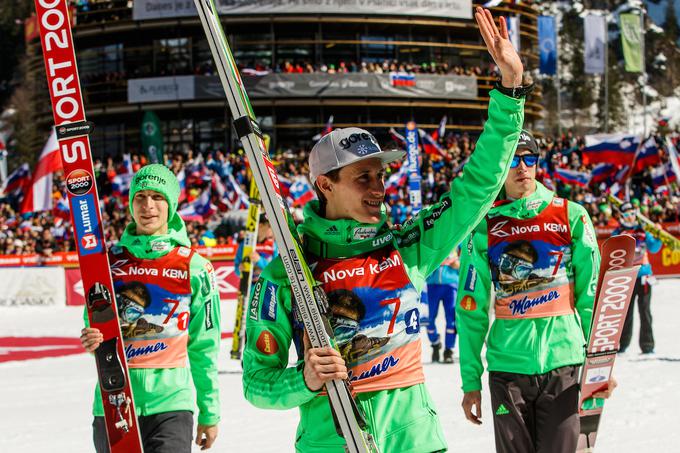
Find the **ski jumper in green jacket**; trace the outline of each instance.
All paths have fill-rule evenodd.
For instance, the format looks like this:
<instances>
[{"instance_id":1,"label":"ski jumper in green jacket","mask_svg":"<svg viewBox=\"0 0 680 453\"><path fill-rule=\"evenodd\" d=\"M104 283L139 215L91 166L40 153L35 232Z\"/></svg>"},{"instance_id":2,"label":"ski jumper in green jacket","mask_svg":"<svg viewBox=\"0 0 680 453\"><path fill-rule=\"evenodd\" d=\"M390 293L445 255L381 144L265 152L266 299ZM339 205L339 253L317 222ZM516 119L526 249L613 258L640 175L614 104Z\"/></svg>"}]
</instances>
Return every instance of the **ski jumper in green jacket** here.
<instances>
[{"instance_id":1,"label":"ski jumper in green jacket","mask_svg":"<svg viewBox=\"0 0 680 453\"><path fill-rule=\"evenodd\" d=\"M436 412L424 384L419 333L419 298L426 279L484 216L496 197L506 176L523 121L523 99L510 98L494 90L491 94L488 120L462 176L454 180L448 193L397 231L390 231L385 214L377 224L361 224L353 220L328 220L318 215L318 203L312 202L305 207L303 224L299 227L310 267L329 298L330 318L339 348L347 366L357 402L365 412L369 430L382 452L428 452L446 450L446 444ZM343 452L345 442L336 432L327 397L321 392L313 392L306 386L303 375L302 323L293 316L290 286L281 261L278 257L263 272L254 289L248 312L243 367L244 396L255 406L267 409L287 409L299 407L301 417L296 436L296 450L304 452ZM297 366L289 366L290 343L295 343L298 355Z\"/></svg>"},{"instance_id":2,"label":"ski jumper in green jacket","mask_svg":"<svg viewBox=\"0 0 680 453\"><path fill-rule=\"evenodd\" d=\"M136 234L135 221L128 225L118 243L109 250L109 258L119 311L121 315L121 327L136 411L139 417L174 411L198 411L198 425L216 425L220 419L220 408L217 365L220 337L220 300L211 263L192 250L183 220L175 213L176 205L171 208L167 234L152 236ZM96 386L93 411L94 416L104 416L99 385ZM88 324L87 312L84 323Z\"/></svg>"},{"instance_id":3,"label":"ski jumper in green jacket","mask_svg":"<svg viewBox=\"0 0 680 453\"><path fill-rule=\"evenodd\" d=\"M542 374L563 366L583 364L585 356L585 347L592 316L592 310L599 267L599 251L590 217L582 206L560 198L536 181L536 191L527 198L500 201L477 226L462 247L459 288L456 307L456 316L459 334L461 373L464 393L481 389L481 376L484 370L481 354L486 339L488 371L493 371L531 375ZM504 259L518 261L511 256L500 257L511 248L534 254L533 268L521 280L506 279L503 275L504 266L490 265ZM489 313L494 309L495 319L489 330ZM495 298L490 294L495 280Z\"/></svg>"}]
</instances>

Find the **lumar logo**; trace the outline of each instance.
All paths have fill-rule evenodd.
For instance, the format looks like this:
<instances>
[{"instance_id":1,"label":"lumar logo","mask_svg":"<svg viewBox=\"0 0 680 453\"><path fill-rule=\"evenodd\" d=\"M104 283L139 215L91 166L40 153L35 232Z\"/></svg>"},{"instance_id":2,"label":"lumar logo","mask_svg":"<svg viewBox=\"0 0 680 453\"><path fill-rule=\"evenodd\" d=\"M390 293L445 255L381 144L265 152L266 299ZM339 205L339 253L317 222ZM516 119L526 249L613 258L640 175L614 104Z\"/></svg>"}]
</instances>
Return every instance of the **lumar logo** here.
<instances>
[{"instance_id":1,"label":"lumar logo","mask_svg":"<svg viewBox=\"0 0 680 453\"><path fill-rule=\"evenodd\" d=\"M343 150L349 149L352 145L361 141L368 141L373 144L377 146L374 141L374 138L370 134L366 133L354 133L348 137L341 139L339 143ZM367 154L366 150L363 154ZM373 152L378 151L377 149Z\"/></svg>"}]
</instances>

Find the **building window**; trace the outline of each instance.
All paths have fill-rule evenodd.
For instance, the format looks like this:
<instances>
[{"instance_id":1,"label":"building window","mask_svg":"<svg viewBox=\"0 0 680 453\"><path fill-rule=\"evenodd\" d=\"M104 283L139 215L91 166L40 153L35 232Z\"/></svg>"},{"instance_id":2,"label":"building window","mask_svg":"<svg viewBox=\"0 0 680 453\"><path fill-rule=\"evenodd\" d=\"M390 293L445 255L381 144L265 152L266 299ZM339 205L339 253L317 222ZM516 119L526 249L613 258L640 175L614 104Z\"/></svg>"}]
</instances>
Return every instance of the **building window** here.
<instances>
[{"instance_id":1,"label":"building window","mask_svg":"<svg viewBox=\"0 0 680 453\"><path fill-rule=\"evenodd\" d=\"M191 46L191 38L174 38L172 39L161 39L154 41L154 70L155 74L160 76L169 75L192 74L193 70Z\"/></svg>"}]
</instances>

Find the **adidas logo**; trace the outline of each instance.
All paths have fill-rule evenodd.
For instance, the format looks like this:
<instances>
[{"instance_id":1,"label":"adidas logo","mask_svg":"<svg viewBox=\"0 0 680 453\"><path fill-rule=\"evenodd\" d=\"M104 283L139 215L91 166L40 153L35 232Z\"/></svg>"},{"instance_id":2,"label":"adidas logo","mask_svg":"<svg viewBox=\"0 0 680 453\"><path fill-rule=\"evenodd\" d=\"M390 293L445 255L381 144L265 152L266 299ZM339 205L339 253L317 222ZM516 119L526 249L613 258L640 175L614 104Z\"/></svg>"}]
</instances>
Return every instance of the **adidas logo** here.
<instances>
[{"instance_id":1,"label":"adidas logo","mask_svg":"<svg viewBox=\"0 0 680 453\"><path fill-rule=\"evenodd\" d=\"M508 409L503 405L505 404L501 404L497 409L495 413L497 415L506 415L510 413Z\"/></svg>"},{"instance_id":2,"label":"adidas logo","mask_svg":"<svg viewBox=\"0 0 680 453\"><path fill-rule=\"evenodd\" d=\"M335 235L339 234L339 232L338 228L334 225L330 227L325 231L325 234L330 235Z\"/></svg>"}]
</instances>

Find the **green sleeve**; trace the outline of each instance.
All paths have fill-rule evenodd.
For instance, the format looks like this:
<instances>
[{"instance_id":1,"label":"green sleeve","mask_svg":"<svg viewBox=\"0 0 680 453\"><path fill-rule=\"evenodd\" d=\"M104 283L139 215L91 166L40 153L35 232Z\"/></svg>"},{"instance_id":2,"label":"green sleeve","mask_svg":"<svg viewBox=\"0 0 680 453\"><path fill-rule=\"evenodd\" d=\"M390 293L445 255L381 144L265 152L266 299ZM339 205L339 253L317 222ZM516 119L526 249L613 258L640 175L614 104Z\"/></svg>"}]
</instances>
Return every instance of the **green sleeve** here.
<instances>
[{"instance_id":1,"label":"green sleeve","mask_svg":"<svg viewBox=\"0 0 680 453\"><path fill-rule=\"evenodd\" d=\"M600 256L594 228L587 212L583 207L575 203L569 202L569 221L572 234L572 263L574 279L574 297L575 307L579 315L584 336L587 342L591 325L593 308L600 263Z\"/></svg>"},{"instance_id":2,"label":"green sleeve","mask_svg":"<svg viewBox=\"0 0 680 453\"><path fill-rule=\"evenodd\" d=\"M247 314L246 329L246 341L243 357L243 389L245 398L256 407L267 409L289 409L297 407L314 398L317 393L308 389L303 378L304 363L300 361L297 366L289 367L289 352L293 337L293 331L290 298L290 287L277 285L266 279L266 275L262 275L254 286ZM280 265L280 259L276 259L268 267Z\"/></svg>"},{"instance_id":3,"label":"green sleeve","mask_svg":"<svg viewBox=\"0 0 680 453\"><path fill-rule=\"evenodd\" d=\"M489 310L491 298L491 276L488 262L487 249L486 222L482 221L463 245L460 264L460 277L455 310L460 354L460 370L464 392L482 390L481 379L484 369L481 354L489 326Z\"/></svg>"},{"instance_id":4,"label":"green sleeve","mask_svg":"<svg viewBox=\"0 0 680 453\"><path fill-rule=\"evenodd\" d=\"M220 301L213 268L207 260L196 253L192 257L190 267L192 294L190 310L188 353L193 382L196 389L197 406L199 410L198 419L198 424L205 425L216 425L220 419L220 407L218 373L218 360L221 335L220 322Z\"/></svg>"},{"instance_id":5,"label":"green sleeve","mask_svg":"<svg viewBox=\"0 0 680 453\"><path fill-rule=\"evenodd\" d=\"M511 158L515 151L523 123L524 113L524 100L512 98L493 90L490 94L488 118L469 161L465 164L462 176L453 181L449 192L443 195L438 203L420 212L413 222L407 224L399 234L400 250L412 281L418 290L422 289L425 280L448 256L451 251L465 238L487 213L502 187L509 170Z\"/></svg>"}]
</instances>

